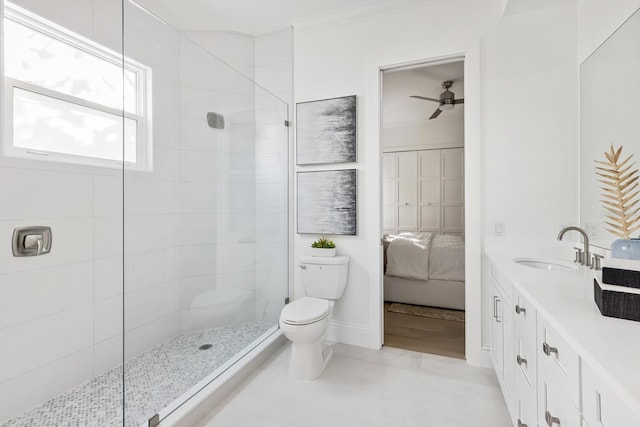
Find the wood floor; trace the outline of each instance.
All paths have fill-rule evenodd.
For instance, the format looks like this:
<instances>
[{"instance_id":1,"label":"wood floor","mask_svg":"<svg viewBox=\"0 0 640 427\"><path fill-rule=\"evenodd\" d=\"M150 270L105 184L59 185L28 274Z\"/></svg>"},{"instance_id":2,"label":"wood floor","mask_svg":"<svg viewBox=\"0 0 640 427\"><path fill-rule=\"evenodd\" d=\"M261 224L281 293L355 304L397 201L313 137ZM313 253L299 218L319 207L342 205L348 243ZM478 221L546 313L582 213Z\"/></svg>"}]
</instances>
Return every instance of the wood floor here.
<instances>
[{"instance_id":1,"label":"wood floor","mask_svg":"<svg viewBox=\"0 0 640 427\"><path fill-rule=\"evenodd\" d=\"M460 322L392 312L388 310L391 304L385 301L384 322L384 345L414 351L464 359L465 351L465 322Z\"/></svg>"}]
</instances>

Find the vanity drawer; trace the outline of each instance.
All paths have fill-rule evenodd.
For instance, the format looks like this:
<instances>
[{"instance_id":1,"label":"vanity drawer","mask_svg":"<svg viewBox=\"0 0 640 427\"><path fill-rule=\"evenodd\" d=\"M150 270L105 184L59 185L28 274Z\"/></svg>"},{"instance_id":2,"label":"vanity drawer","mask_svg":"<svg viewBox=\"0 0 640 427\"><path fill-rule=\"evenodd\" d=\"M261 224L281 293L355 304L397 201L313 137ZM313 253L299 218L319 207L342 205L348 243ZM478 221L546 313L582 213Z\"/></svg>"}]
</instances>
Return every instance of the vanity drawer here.
<instances>
[{"instance_id":1,"label":"vanity drawer","mask_svg":"<svg viewBox=\"0 0 640 427\"><path fill-rule=\"evenodd\" d=\"M640 426L640 414L634 413L630 407L622 403L620 400L611 390L594 372L588 364L583 364L582 369L582 390L583 416L590 427L621 427Z\"/></svg>"},{"instance_id":2,"label":"vanity drawer","mask_svg":"<svg viewBox=\"0 0 640 427\"><path fill-rule=\"evenodd\" d=\"M536 342L536 321L537 313L535 309L527 299L516 289L514 292L514 315L516 319L516 324L520 325L525 332L529 335L533 342Z\"/></svg>"},{"instance_id":3,"label":"vanity drawer","mask_svg":"<svg viewBox=\"0 0 640 427\"><path fill-rule=\"evenodd\" d=\"M581 427L581 416L579 411L566 392L549 368L549 364L543 363L538 368L539 372L538 391L538 425L542 427Z\"/></svg>"},{"instance_id":4,"label":"vanity drawer","mask_svg":"<svg viewBox=\"0 0 640 427\"><path fill-rule=\"evenodd\" d=\"M532 340L529 337L524 331L521 325L516 325L514 339L514 359L516 375L523 377L529 385L535 387L537 375L536 350Z\"/></svg>"},{"instance_id":5,"label":"vanity drawer","mask_svg":"<svg viewBox=\"0 0 640 427\"><path fill-rule=\"evenodd\" d=\"M518 427L537 427L537 397L535 387L532 387L522 375L516 375L515 388L514 414L515 418L514 426Z\"/></svg>"},{"instance_id":6,"label":"vanity drawer","mask_svg":"<svg viewBox=\"0 0 640 427\"><path fill-rule=\"evenodd\" d=\"M538 319L538 341L539 359L538 370L544 363L567 393L569 397L576 407L579 407L579 400L580 384L579 380L580 364L579 355L542 317Z\"/></svg>"}]
</instances>

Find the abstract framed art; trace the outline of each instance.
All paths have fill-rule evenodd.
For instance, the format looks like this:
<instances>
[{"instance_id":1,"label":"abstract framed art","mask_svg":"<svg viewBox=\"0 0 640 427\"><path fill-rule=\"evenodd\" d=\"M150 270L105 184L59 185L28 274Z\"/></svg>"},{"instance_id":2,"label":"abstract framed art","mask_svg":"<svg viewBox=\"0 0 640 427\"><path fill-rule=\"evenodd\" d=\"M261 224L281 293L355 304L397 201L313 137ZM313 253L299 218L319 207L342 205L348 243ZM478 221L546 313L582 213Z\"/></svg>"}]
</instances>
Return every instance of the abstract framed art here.
<instances>
[{"instance_id":1,"label":"abstract framed art","mask_svg":"<svg viewBox=\"0 0 640 427\"><path fill-rule=\"evenodd\" d=\"M341 170L297 172L297 233L302 234L324 234L357 235L356 208L357 182L356 169Z\"/></svg>"},{"instance_id":2,"label":"abstract framed art","mask_svg":"<svg viewBox=\"0 0 640 427\"><path fill-rule=\"evenodd\" d=\"M297 120L296 135L297 146L296 155L296 165L303 165L357 162L357 144L356 95L343 97L298 103L296 113Z\"/></svg>"}]
</instances>

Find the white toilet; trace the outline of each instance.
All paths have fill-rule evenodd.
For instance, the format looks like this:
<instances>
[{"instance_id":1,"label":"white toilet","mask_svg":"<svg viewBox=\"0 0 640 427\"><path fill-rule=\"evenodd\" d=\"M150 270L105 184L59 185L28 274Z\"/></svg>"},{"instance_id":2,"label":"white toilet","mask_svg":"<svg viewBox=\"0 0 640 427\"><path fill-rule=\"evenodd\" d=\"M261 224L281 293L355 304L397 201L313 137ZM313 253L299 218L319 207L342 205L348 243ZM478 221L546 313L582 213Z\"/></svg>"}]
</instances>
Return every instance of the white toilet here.
<instances>
[{"instance_id":1,"label":"white toilet","mask_svg":"<svg viewBox=\"0 0 640 427\"><path fill-rule=\"evenodd\" d=\"M280 316L279 325L286 337L293 342L289 370L289 377L298 380L312 380L318 377L325 367L333 353L331 347L323 348L323 338L328 327L334 301L342 297L347 283L349 257L345 256L325 257L310 257L301 257L300 263L302 282L307 296L294 301L286 305L283 309Z\"/></svg>"}]
</instances>

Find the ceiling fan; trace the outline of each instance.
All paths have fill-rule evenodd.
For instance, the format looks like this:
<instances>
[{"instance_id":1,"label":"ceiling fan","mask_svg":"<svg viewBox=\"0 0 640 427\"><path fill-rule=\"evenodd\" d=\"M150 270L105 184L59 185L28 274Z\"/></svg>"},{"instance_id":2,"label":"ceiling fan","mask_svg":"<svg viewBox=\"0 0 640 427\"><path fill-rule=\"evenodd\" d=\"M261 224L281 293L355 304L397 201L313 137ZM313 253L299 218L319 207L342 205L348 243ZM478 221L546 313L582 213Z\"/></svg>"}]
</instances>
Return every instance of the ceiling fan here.
<instances>
[{"instance_id":1,"label":"ceiling fan","mask_svg":"<svg viewBox=\"0 0 640 427\"><path fill-rule=\"evenodd\" d=\"M439 106L429 119L429 120L437 118L443 110L450 110L454 108L454 104L459 104L464 103L464 99L455 99L455 94L448 89L452 87L453 82L448 80L442 83L442 86L445 90L438 99L414 95L410 96L410 97L429 101L438 102Z\"/></svg>"}]
</instances>

